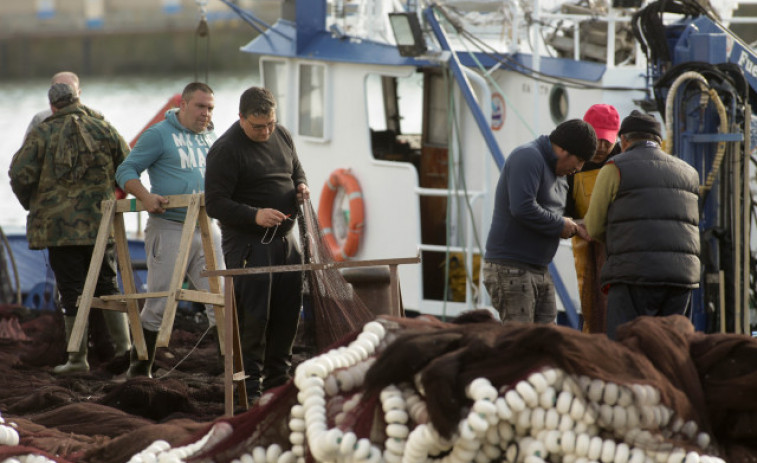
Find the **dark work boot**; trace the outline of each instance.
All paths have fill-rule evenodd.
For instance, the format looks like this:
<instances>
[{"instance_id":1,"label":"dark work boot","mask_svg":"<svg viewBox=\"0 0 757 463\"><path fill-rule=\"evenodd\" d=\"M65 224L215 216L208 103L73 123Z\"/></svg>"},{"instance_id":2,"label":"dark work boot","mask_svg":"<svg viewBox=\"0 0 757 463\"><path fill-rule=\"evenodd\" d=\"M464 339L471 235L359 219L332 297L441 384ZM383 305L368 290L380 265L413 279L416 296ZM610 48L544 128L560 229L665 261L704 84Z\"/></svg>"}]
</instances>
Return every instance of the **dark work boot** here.
<instances>
[{"instance_id":1,"label":"dark work boot","mask_svg":"<svg viewBox=\"0 0 757 463\"><path fill-rule=\"evenodd\" d=\"M115 353L114 356L119 357L130 351L131 345L127 314L125 313L106 310L103 314L114 348Z\"/></svg>"},{"instance_id":2,"label":"dark work boot","mask_svg":"<svg viewBox=\"0 0 757 463\"><path fill-rule=\"evenodd\" d=\"M248 406L252 406L257 402L261 395L261 383L259 378L248 377L245 381L245 386L247 394L248 402Z\"/></svg>"},{"instance_id":3,"label":"dark work boot","mask_svg":"<svg viewBox=\"0 0 757 463\"><path fill-rule=\"evenodd\" d=\"M262 365L255 361L245 361L245 373L247 376L245 380L245 386L248 398L248 404L251 406L257 402L261 395L262 391Z\"/></svg>"},{"instance_id":4,"label":"dark work boot","mask_svg":"<svg viewBox=\"0 0 757 463\"><path fill-rule=\"evenodd\" d=\"M87 360L88 348L88 326L85 326L78 352L72 352L68 353L68 358L66 363L53 368L53 374L64 375L76 373L89 372L89 365ZM68 342L70 338L76 318L75 316L65 316L64 318L66 337L66 346L68 346Z\"/></svg>"},{"instance_id":5,"label":"dark work boot","mask_svg":"<svg viewBox=\"0 0 757 463\"><path fill-rule=\"evenodd\" d=\"M152 379L152 367L155 359L156 349L156 344L158 332L150 331L146 329L143 330L148 356L148 360L139 360L135 345L132 345L130 353L130 365L126 374L127 378L133 378L139 376L146 376Z\"/></svg>"}]
</instances>

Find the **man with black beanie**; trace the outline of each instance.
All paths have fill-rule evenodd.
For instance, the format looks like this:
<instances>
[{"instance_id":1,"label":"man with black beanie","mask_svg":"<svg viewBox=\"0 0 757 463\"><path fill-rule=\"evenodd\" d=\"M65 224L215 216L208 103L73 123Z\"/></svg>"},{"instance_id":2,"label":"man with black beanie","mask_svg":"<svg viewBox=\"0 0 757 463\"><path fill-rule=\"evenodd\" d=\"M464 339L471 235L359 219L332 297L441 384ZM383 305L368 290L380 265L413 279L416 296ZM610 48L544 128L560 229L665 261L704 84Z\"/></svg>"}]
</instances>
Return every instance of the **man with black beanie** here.
<instances>
[{"instance_id":1,"label":"man with black beanie","mask_svg":"<svg viewBox=\"0 0 757 463\"><path fill-rule=\"evenodd\" d=\"M699 256L700 247L698 223L698 176L696 170L685 162L660 150L662 135L661 125L651 116L635 110L621 122L619 133L622 152L600 169L585 220L586 228L592 238L606 243L607 260L601 271L601 283L607 294L607 336L615 340L618 326L639 316L663 316L675 314L687 315L692 289L699 286L700 265Z\"/></svg>"},{"instance_id":2,"label":"man with black beanie","mask_svg":"<svg viewBox=\"0 0 757 463\"><path fill-rule=\"evenodd\" d=\"M583 120L573 119L560 123L549 136L543 135L529 143L517 147L507 158L497 185L491 228L487 239L484 269L484 282L493 304L503 322L510 321L553 323L556 317L556 305L554 286L547 267L556 253L560 240L578 234L588 240L587 232L568 217L563 217L567 188L566 176L576 173L595 154L597 141L594 129Z\"/></svg>"}]
</instances>

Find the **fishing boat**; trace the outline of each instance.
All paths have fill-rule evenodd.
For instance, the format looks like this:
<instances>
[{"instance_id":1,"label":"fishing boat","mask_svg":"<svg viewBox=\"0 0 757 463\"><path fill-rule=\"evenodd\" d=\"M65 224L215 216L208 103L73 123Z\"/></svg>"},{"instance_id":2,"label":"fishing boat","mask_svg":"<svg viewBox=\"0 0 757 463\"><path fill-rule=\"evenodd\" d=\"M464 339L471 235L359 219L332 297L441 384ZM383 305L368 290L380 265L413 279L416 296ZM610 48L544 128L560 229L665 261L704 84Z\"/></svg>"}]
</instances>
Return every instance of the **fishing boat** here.
<instances>
[{"instance_id":1,"label":"fishing boat","mask_svg":"<svg viewBox=\"0 0 757 463\"><path fill-rule=\"evenodd\" d=\"M663 2L642 5L617 2L604 12L563 5L561 11L545 13L496 2L396 3L299 0L284 3L282 19L270 27L234 3L228 5L261 31L242 51L258 56L263 83L279 100L278 120L291 130L334 254L341 259L365 260L422 255L423 265L399 267L404 308L436 317L381 319L369 322L340 345L299 364L294 380L271 392L246 413L176 430L175 421L152 425L140 422L110 441L89 427L85 437L71 432L53 439L36 429L39 413L19 422L22 447L10 416L0 428L0 456L27 457L56 454L61 461L226 461L291 463L309 461L467 461L740 462L755 459L757 400L745 391L754 384L754 339L736 334L749 332L751 289L751 115L757 72L755 52L699 3ZM699 336L683 317L645 318L632 322L633 342L626 344L552 325L502 324L482 316L491 305L476 275L493 203L493 188L508 152L567 119L578 118L595 102L613 103L622 115L639 108L665 121L666 147L699 170L702 186L703 280L694 302L694 325L700 332L727 331L730 335ZM569 243L564 242L552 266L565 324L576 326L578 317ZM476 308L466 321L455 324L438 320ZM126 400L109 393L107 405L123 408ZM183 381L195 387L197 371ZM105 419L87 418L98 427ZM106 406L92 412L113 413Z\"/></svg>"},{"instance_id":2,"label":"fishing boat","mask_svg":"<svg viewBox=\"0 0 757 463\"><path fill-rule=\"evenodd\" d=\"M693 319L698 330L749 332L751 291L750 210L750 100L755 96L755 52L721 23L715 11L690 1L642 6L640 1L619 1L593 8L565 2L550 11L540 10L540 3L481 1L410 2L309 0L283 2L281 19L271 26L230 2L223 0L261 33L240 50L258 57L262 82L278 99L277 120L291 130L310 183L314 203L319 204L319 220L331 237L336 258L359 260L420 255L423 264L400 266L402 300L407 311L449 317L470 309L491 306L478 269L490 223L494 189L506 156L513 148L551 130L564 119L581 118L588 107L599 102L614 105L623 117L636 108L653 114L666 125L668 143L700 172L702 185L709 182L701 229L712 259L704 259L702 286L695 298ZM580 323L575 274L569 241L563 241L550 268L557 289L560 321L575 327ZM712 89L728 104L728 125L719 126L715 102L693 101L694 96ZM690 75L670 89L683 70L704 73L699 87L691 89ZM736 173L722 163L723 156L740 159Z\"/></svg>"}]
</instances>

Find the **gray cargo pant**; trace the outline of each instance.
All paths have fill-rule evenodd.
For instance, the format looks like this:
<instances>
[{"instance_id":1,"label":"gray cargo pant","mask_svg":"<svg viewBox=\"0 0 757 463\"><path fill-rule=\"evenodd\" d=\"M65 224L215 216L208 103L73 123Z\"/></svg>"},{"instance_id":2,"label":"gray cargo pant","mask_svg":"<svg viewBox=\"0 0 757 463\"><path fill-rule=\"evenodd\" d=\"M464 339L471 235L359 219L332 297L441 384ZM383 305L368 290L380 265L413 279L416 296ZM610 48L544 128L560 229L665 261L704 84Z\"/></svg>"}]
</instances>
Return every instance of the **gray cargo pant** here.
<instances>
[{"instance_id":1,"label":"gray cargo pant","mask_svg":"<svg viewBox=\"0 0 757 463\"><path fill-rule=\"evenodd\" d=\"M531 270L514 266L489 262L484 263L484 284L490 295L493 306L499 313L502 321L512 321L546 323L554 323L556 316L556 303L554 285L548 269L541 271Z\"/></svg>"}]
</instances>

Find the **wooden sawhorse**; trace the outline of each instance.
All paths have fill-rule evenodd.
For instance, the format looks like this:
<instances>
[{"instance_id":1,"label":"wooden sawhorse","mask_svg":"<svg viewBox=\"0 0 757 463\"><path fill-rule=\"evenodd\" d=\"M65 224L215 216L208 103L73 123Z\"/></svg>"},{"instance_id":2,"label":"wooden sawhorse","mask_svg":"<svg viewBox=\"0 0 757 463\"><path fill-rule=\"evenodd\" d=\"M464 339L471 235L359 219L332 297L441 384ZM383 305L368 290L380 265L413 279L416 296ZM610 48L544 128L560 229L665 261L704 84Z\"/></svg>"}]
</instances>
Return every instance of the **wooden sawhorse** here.
<instances>
[{"instance_id":1,"label":"wooden sawhorse","mask_svg":"<svg viewBox=\"0 0 757 463\"><path fill-rule=\"evenodd\" d=\"M338 262L286 265L218 270L207 270L201 273L204 277L224 277L224 304L228 316L224 320L226 333L234 334L225 338L225 352L231 352L231 355L225 355L224 362L225 415L231 418L234 414L234 388L236 384L241 403L246 409L248 405L244 380L246 376L243 369L236 305L233 289L233 277L237 276L267 273L322 270L333 268L362 267L388 265L390 269L390 314L394 316L404 315L401 302L399 280L397 273L397 266L401 264L414 264L420 263L420 257L406 258Z\"/></svg>"},{"instance_id":2,"label":"wooden sawhorse","mask_svg":"<svg viewBox=\"0 0 757 463\"><path fill-rule=\"evenodd\" d=\"M150 298L166 297L167 301L155 348L168 346L179 300L214 305L220 347L223 355L225 346L224 297L221 293L219 276L209 277L210 292L182 289L188 263L189 250L195 226L199 224L206 261L206 270L217 270L217 264L213 243L210 220L205 211L204 194L165 196L169 201L165 208L187 208L186 218L182 232L178 256L168 291L140 293L136 289L124 224L123 213L146 210L138 199L107 200L102 202L102 217L83 291L79 301L78 311L68 345L68 352L78 352L91 308L120 311L127 314L134 345L139 358L143 360L148 358L144 335L139 316L138 300ZM115 248L124 290L123 294L94 297L95 289L106 247L112 231L115 239Z\"/></svg>"}]
</instances>

